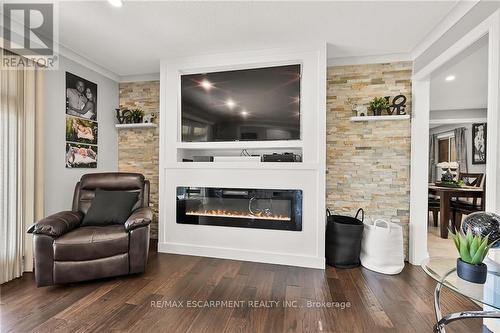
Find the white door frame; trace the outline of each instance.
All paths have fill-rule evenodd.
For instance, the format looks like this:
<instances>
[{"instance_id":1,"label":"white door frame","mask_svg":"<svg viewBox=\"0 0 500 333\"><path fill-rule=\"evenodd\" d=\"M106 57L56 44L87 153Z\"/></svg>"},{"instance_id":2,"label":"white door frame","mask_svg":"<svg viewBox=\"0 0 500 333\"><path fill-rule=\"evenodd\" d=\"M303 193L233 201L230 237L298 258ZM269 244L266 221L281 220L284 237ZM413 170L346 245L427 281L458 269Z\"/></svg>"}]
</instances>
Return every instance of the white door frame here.
<instances>
[{"instance_id":1,"label":"white door frame","mask_svg":"<svg viewBox=\"0 0 500 333\"><path fill-rule=\"evenodd\" d=\"M495 212L500 205L497 200L500 199L499 189L497 185L497 174L500 166L497 160L499 141L498 131L500 127L498 114L500 102L499 98L500 72L499 62L500 56L500 10L497 11L473 29L421 70L413 74L412 82L413 108L411 126L411 168L410 191L409 262L417 266L428 256L427 247L428 191L427 181L428 177L429 132L430 90L430 76L437 69L484 36L488 34L488 108L487 119L488 127L486 173L486 191L485 210Z\"/></svg>"}]
</instances>

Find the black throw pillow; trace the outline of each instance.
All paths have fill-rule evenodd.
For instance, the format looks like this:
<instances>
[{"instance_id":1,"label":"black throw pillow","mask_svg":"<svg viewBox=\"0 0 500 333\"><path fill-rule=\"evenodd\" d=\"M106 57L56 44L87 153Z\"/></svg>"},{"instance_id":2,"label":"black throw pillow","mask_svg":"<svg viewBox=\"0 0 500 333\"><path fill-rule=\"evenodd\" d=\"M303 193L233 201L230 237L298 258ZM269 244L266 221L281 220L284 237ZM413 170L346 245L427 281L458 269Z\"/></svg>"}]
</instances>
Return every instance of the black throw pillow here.
<instances>
[{"instance_id":1,"label":"black throw pillow","mask_svg":"<svg viewBox=\"0 0 500 333\"><path fill-rule=\"evenodd\" d=\"M138 192L116 191L108 191L100 189L96 189L95 196L88 211L83 220L81 226L100 226L112 224L124 224L131 214L133 206L134 206L138 199Z\"/></svg>"}]
</instances>

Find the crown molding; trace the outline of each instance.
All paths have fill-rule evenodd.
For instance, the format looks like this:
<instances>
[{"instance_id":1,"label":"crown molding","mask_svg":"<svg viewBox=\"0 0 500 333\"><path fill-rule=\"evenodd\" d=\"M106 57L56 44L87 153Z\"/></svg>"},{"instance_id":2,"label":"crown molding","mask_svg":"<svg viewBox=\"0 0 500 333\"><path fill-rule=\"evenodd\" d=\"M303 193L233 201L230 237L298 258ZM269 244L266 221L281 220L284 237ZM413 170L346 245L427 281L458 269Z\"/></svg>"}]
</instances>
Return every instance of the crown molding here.
<instances>
[{"instance_id":1,"label":"crown molding","mask_svg":"<svg viewBox=\"0 0 500 333\"><path fill-rule=\"evenodd\" d=\"M412 60L409 53L394 53L392 54L373 55L367 56L339 57L329 58L327 60L327 66L340 66L355 65L370 64L385 63L405 61L410 61Z\"/></svg>"},{"instance_id":2,"label":"crown molding","mask_svg":"<svg viewBox=\"0 0 500 333\"><path fill-rule=\"evenodd\" d=\"M119 83L134 82L157 81L161 80L160 79L160 74L159 72L157 73L142 74L134 75L128 75L120 76L120 77Z\"/></svg>"},{"instance_id":3,"label":"crown molding","mask_svg":"<svg viewBox=\"0 0 500 333\"><path fill-rule=\"evenodd\" d=\"M112 80L116 82L120 82L120 76L117 74L109 70L89 59L76 53L76 52L61 44L59 44L59 54L66 58L86 67Z\"/></svg>"},{"instance_id":4,"label":"crown molding","mask_svg":"<svg viewBox=\"0 0 500 333\"><path fill-rule=\"evenodd\" d=\"M432 29L430 33L425 36L422 41L417 44L410 53L412 61L421 55L433 44L440 38L450 29L463 17L477 4L481 1L479 0L460 0L442 20Z\"/></svg>"}]
</instances>

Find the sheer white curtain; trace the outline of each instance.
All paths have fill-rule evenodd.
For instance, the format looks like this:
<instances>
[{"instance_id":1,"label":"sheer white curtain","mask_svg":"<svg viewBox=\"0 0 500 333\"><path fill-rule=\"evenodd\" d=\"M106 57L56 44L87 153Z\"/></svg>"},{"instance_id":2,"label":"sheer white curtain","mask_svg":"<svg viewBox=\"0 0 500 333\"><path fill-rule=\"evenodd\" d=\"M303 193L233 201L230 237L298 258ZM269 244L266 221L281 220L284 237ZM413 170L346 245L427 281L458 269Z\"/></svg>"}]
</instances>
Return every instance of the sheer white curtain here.
<instances>
[{"instance_id":1,"label":"sheer white curtain","mask_svg":"<svg viewBox=\"0 0 500 333\"><path fill-rule=\"evenodd\" d=\"M42 153L36 146L43 140L38 140L41 135L41 119L43 72L31 66L14 69L0 69L1 94L0 101L0 237L0 283L6 282L22 275L24 271L31 270L32 264L31 239L26 233L26 228L43 214L41 190L40 186L43 181L41 166ZM4 51L0 49L1 57L5 56Z\"/></svg>"}]
</instances>

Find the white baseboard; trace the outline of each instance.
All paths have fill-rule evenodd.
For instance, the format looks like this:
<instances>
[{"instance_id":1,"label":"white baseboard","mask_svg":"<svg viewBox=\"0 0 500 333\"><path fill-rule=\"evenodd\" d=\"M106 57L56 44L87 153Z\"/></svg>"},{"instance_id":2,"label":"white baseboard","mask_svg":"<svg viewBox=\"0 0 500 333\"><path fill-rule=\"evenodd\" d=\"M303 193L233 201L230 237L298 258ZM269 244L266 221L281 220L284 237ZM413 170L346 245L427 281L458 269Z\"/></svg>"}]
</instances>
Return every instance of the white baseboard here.
<instances>
[{"instance_id":1,"label":"white baseboard","mask_svg":"<svg viewBox=\"0 0 500 333\"><path fill-rule=\"evenodd\" d=\"M325 258L323 257L302 256L280 253L245 250L230 248L200 246L188 244L176 243L158 243L158 252L163 253L167 253L187 255L207 257L226 259L276 264L303 267L319 269L325 269Z\"/></svg>"}]
</instances>

